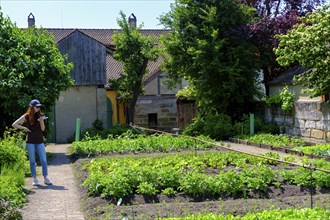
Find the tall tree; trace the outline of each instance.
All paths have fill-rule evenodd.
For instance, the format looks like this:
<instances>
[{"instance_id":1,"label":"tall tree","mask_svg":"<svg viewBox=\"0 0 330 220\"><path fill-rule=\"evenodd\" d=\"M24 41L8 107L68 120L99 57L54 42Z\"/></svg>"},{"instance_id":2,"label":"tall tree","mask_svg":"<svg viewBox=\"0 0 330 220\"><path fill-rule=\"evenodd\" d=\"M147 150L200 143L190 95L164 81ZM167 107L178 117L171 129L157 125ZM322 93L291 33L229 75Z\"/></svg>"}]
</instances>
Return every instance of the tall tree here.
<instances>
[{"instance_id":1,"label":"tall tree","mask_svg":"<svg viewBox=\"0 0 330 220\"><path fill-rule=\"evenodd\" d=\"M275 78L287 68L279 65L276 60L276 57L273 49L277 47L278 41L275 37L276 34L284 34L293 27L293 25L299 22L296 17L305 15L308 12L312 12L317 7L325 3L327 0L238 0L240 3L255 7L257 11L256 20L250 27L251 31L251 41L258 47L260 59L260 65L264 75L264 82L266 89L266 93L268 96L268 82Z\"/></svg>"},{"instance_id":2,"label":"tall tree","mask_svg":"<svg viewBox=\"0 0 330 220\"><path fill-rule=\"evenodd\" d=\"M112 38L115 46L114 58L122 65L122 73L120 78L109 82L113 89L117 90L118 94L121 98L121 99L129 102L128 107L128 111L129 123L134 123L135 106L139 95L143 92L143 79L147 72L147 66L149 61L156 61L159 50L154 36L146 36L141 33L142 24L139 28L130 25L126 19L126 15L121 10L120 14L121 18L116 20L121 28L120 32L114 34Z\"/></svg>"},{"instance_id":3,"label":"tall tree","mask_svg":"<svg viewBox=\"0 0 330 220\"><path fill-rule=\"evenodd\" d=\"M301 14L302 13L306 13L306 12L314 10L316 6L318 6L326 2L326 0L236 0L240 3L242 3L248 5L257 9L257 15L260 17L276 17L280 15L282 15L288 12L289 11L296 11Z\"/></svg>"},{"instance_id":4,"label":"tall tree","mask_svg":"<svg viewBox=\"0 0 330 220\"><path fill-rule=\"evenodd\" d=\"M173 80L179 80L184 77L196 91L196 99L199 104L199 109L200 113L224 113L233 116L238 116L249 111L256 94L258 93L256 86L258 66L256 60L256 48L247 41L249 34L247 31L246 25L252 18L254 11L245 6L237 4L235 0L224 0L220 1L208 0L177 0L172 6L171 11L160 17L160 22L171 29L169 36L163 36L162 41L164 48L164 57L165 61L164 68Z\"/></svg>"},{"instance_id":5,"label":"tall tree","mask_svg":"<svg viewBox=\"0 0 330 220\"><path fill-rule=\"evenodd\" d=\"M275 51L278 56L277 61L282 65L289 65L292 63L300 63L305 68L309 70L307 71L296 78L297 82L305 87L307 92L311 94L312 97L328 94L330 93L330 70L329 66L330 60L330 14L329 7L323 7L325 8L307 14L306 16L302 18L302 23L297 25L285 34L276 36L280 41L278 48Z\"/></svg>"},{"instance_id":6,"label":"tall tree","mask_svg":"<svg viewBox=\"0 0 330 220\"><path fill-rule=\"evenodd\" d=\"M20 29L7 18L4 17L0 10L0 100L1 104L0 109L0 114L2 118L0 128L3 132L4 127L10 125L14 119L24 113L31 99L36 98L46 105L44 111L50 111L50 106L54 105L61 91L63 91L73 84L72 80L69 73L74 66L68 62L67 57L63 57L58 49L53 37L49 35L49 33L42 29L31 27L24 30Z\"/></svg>"}]
</instances>

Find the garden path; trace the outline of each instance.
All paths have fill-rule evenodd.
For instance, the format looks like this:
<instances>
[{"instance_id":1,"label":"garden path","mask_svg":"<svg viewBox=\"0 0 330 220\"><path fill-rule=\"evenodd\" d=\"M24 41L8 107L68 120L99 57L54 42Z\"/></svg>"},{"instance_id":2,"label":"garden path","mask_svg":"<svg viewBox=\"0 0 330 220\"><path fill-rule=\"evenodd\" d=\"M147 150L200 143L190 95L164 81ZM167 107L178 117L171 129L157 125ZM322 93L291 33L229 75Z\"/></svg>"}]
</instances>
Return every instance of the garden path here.
<instances>
[{"instance_id":1,"label":"garden path","mask_svg":"<svg viewBox=\"0 0 330 220\"><path fill-rule=\"evenodd\" d=\"M27 202L22 209L23 220L36 220L40 219L45 220L51 219L72 220L83 220L84 218L80 208L79 195L78 190L74 181L75 180L70 160L67 154L67 147L71 145L59 145L51 144L46 147L46 152L52 152L53 156L48 160L49 177L52 181L53 185L48 186L43 183L43 178L39 175L39 186L32 186L32 177L26 179L26 185L25 189L28 190ZM41 170L39 165L38 169Z\"/></svg>"}]
</instances>

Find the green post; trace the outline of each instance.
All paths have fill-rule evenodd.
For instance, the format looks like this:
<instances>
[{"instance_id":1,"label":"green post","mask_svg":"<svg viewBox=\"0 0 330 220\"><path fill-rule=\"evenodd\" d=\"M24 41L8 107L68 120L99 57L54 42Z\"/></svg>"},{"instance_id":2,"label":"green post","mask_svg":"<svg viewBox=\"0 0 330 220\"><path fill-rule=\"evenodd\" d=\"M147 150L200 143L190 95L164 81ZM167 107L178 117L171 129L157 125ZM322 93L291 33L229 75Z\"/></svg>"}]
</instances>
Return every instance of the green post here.
<instances>
[{"instance_id":1,"label":"green post","mask_svg":"<svg viewBox=\"0 0 330 220\"><path fill-rule=\"evenodd\" d=\"M250 135L254 135L254 114L251 113L250 116Z\"/></svg>"},{"instance_id":2,"label":"green post","mask_svg":"<svg viewBox=\"0 0 330 220\"><path fill-rule=\"evenodd\" d=\"M76 130L75 137L75 141L80 141L80 118L77 118L76 121Z\"/></svg>"}]
</instances>

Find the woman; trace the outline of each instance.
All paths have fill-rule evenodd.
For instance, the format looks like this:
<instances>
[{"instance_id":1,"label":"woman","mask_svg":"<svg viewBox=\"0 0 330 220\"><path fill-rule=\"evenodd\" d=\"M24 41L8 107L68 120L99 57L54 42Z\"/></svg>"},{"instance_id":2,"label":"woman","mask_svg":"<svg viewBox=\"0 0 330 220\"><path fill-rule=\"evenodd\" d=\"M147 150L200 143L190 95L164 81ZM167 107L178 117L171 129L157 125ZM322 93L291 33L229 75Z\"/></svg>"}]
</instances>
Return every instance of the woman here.
<instances>
[{"instance_id":1,"label":"woman","mask_svg":"<svg viewBox=\"0 0 330 220\"><path fill-rule=\"evenodd\" d=\"M34 99L30 103L27 112L14 122L12 125L15 128L22 129L28 132L26 139L26 147L30 163L30 167L31 173L34 179L32 184L35 186L40 185L37 178L36 167L36 160L35 155L37 150L37 152L41 162L42 168L42 174L44 178L44 183L47 185L52 185L52 183L48 177L48 170L46 154L45 146L43 136L43 131L45 130L45 126L44 121L47 117L43 116L42 112L39 110L42 105L39 100Z\"/></svg>"}]
</instances>

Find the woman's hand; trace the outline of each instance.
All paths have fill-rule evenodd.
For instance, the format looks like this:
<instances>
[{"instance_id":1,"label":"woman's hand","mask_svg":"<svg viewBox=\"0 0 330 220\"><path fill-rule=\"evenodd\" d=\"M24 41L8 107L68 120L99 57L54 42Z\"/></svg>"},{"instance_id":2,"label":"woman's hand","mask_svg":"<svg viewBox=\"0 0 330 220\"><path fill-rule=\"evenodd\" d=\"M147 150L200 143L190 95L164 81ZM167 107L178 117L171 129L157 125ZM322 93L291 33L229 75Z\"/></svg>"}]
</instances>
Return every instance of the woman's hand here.
<instances>
[{"instance_id":1,"label":"woman's hand","mask_svg":"<svg viewBox=\"0 0 330 220\"><path fill-rule=\"evenodd\" d=\"M39 121L47 119L49 117L43 116L39 117L37 120Z\"/></svg>"},{"instance_id":2,"label":"woman's hand","mask_svg":"<svg viewBox=\"0 0 330 220\"><path fill-rule=\"evenodd\" d=\"M22 129L25 131L30 132L32 131L27 128L28 127L23 127L22 125Z\"/></svg>"}]
</instances>

